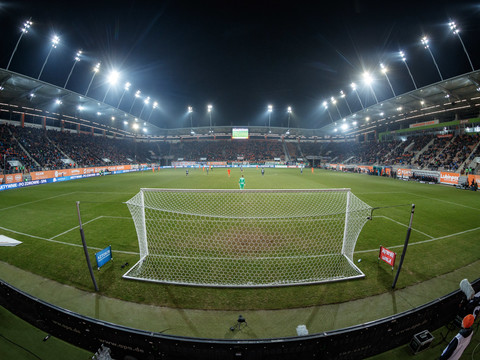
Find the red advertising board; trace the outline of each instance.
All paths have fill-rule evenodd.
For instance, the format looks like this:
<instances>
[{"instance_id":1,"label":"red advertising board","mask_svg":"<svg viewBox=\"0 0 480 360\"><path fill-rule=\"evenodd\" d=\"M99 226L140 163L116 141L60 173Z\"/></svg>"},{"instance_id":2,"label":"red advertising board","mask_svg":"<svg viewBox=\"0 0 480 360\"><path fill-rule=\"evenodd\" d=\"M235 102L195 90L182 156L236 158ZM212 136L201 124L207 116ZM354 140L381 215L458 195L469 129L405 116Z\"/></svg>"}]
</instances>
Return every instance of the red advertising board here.
<instances>
[{"instance_id":1,"label":"red advertising board","mask_svg":"<svg viewBox=\"0 0 480 360\"><path fill-rule=\"evenodd\" d=\"M379 259L380 259L393 267L391 268L393 269L395 262L396 257L396 253L382 246L380 246Z\"/></svg>"},{"instance_id":2,"label":"red advertising board","mask_svg":"<svg viewBox=\"0 0 480 360\"><path fill-rule=\"evenodd\" d=\"M441 172L440 179L440 183L455 185L459 184L458 183L459 178L460 174L456 173L446 172Z\"/></svg>"}]
</instances>

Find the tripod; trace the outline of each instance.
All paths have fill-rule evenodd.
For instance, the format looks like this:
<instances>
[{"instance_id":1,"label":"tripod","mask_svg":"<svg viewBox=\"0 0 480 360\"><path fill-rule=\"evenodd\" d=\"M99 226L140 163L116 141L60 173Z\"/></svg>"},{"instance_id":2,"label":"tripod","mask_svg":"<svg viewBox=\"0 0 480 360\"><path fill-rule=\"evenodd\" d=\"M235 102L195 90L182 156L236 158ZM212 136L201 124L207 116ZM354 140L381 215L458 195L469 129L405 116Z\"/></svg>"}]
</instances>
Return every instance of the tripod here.
<instances>
[{"instance_id":1,"label":"tripod","mask_svg":"<svg viewBox=\"0 0 480 360\"><path fill-rule=\"evenodd\" d=\"M241 315L238 316L237 322L234 326L230 327L230 330L233 331L238 330L239 332L242 328L243 327L248 326L248 325L245 318Z\"/></svg>"}]
</instances>

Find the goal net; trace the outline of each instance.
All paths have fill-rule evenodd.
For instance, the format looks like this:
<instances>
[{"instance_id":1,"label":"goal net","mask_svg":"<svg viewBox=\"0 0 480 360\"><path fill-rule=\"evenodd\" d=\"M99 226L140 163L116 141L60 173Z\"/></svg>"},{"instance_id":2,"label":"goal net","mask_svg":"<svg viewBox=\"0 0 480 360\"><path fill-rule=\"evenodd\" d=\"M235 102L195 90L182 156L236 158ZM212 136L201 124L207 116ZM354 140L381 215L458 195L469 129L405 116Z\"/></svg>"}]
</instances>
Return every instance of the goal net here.
<instances>
[{"instance_id":1,"label":"goal net","mask_svg":"<svg viewBox=\"0 0 480 360\"><path fill-rule=\"evenodd\" d=\"M358 198L348 189L306 190L217 190L145 189L126 202L133 218L139 242L140 260L122 277L130 279L177 284L236 287L275 286L326 282L365 277L353 261L353 253L357 239L370 214L372 208Z\"/></svg>"}]
</instances>

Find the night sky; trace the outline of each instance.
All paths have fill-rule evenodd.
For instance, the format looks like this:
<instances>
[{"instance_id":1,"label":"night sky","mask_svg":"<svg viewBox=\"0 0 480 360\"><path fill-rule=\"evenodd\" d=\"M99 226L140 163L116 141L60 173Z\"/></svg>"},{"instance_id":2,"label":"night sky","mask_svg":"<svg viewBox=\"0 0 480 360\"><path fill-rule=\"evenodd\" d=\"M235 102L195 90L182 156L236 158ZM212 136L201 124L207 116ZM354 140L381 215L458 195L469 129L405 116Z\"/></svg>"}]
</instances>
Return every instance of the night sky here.
<instances>
[{"instance_id":1,"label":"night sky","mask_svg":"<svg viewBox=\"0 0 480 360\"><path fill-rule=\"evenodd\" d=\"M102 63L101 72L96 75L88 95L101 101L107 91L106 75L113 67L122 73L119 85L110 89L105 102L116 106L123 92L123 84L127 81L133 83L130 91L124 95L120 108L127 111L133 106L132 113L138 116L144 106L141 100L134 101L134 92L139 88L143 95L159 102L159 108L150 115L150 107L142 115L160 128L190 127L190 119L186 114L188 106L193 106L193 126L209 126L207 104L213 104L212 121L214 125L264 125L268 123L267 106L272 103L271 126L287 126L287 106L292 106L294 114L290 127L318 128L332 122L321 104L343 90L352 112L361 109L358 100L349 85L354 80L359 86L359 94L364 104L371 105L374 101L371 91L361 83L361 73L369 70L375 79L373 88L379 101L393 96L385 76L380 73L380 61L387 65L389 79L397 95L415 89L405 66L398 56L399 49L406 53L407 62L418 88L441 80L430 55L419 42L424 34L430 38L430 48L444 79L472 71L459 38L452 34L447 23L454 19L461 30L461 36L475 68L480 68L480 3L461 1L337 1L327 6L323 1L176 1L100 1L96 3L76 1L0 1L0 66L5 69L19 36L22 23L30 17L34 23L30 31L22 38L9 70L37 78L50 49L50 39L55 33L61 39L58 47L52 51L40 80L63 87L73 65L75 52L81 48L85 55L75 67L67 86L70 90L84 94L93 75L92 68L98 61ZM349 112L346 101L338 99L338 110L330 106L331 115L339 118Z\"/></svg>"}]
</instances>

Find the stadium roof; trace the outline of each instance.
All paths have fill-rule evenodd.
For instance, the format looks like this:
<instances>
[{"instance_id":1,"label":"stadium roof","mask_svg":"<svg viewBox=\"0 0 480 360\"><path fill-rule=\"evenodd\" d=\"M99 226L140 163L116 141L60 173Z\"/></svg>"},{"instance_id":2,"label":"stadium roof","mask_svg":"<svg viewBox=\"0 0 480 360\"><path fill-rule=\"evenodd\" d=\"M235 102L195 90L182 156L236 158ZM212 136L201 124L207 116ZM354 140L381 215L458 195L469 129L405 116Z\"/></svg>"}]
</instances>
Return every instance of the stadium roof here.
<instances>
[{"instance_id":1,"label":"stadium roof","mask_svg":"<svg viewBox=\"0 0 480 360\"><path fill-rule=\"evenodd\" d=\"M480 96L480 69L426 86L414 90L375 104L341 118L333 119L332 123L320 128L330 134L341 133L345 135L357 135L373 131L397 130L407 127L411 124L433 120L441 122L457 119L464 119L479 116ZM341 126L346 123L347 128L342 131Z\"/></svg>"},{"instance_id":2,"label":"stadium roof","mask_svg":"<svg viewBox=\"0 0 480 360\"><path fill-rule=\"evenodd\" d=\"M480 69L432 84L375 104L341 118L333 118L331 123L318 129L290 129L292 136L313 134L319 137L325 136L334 137L355 136L369 132L401 129L415 123L437 119L442 122L460 118L478 117L480 102ZM17 73L0 69L0 110L51 117L87 126L114 132L127 136L144 135L154 136L179 135L191 135L190 129L163 129L113 106L75 92ZM271 127L272 134L284 134L286 129ZM209 128L197 128L195 134L208 133ZM230 127L221 127L221 132L229 132ZM131 126L138 123L138 130ZM347 129L340 128L345 124ZM335 115L332 111L330 116Z\"/></svg>"}]
</instances>

